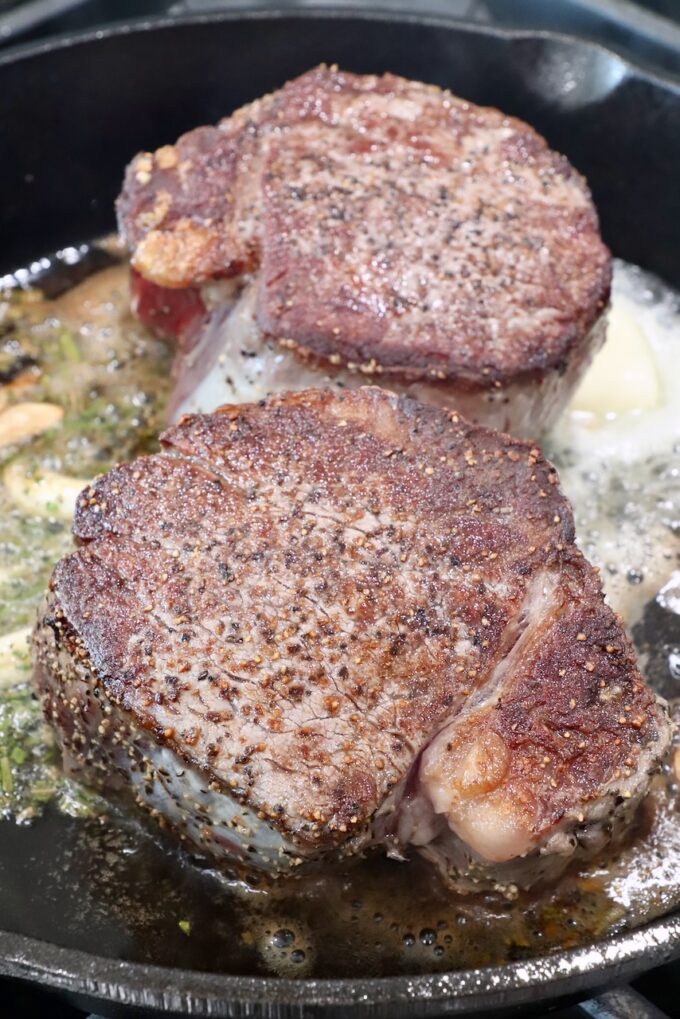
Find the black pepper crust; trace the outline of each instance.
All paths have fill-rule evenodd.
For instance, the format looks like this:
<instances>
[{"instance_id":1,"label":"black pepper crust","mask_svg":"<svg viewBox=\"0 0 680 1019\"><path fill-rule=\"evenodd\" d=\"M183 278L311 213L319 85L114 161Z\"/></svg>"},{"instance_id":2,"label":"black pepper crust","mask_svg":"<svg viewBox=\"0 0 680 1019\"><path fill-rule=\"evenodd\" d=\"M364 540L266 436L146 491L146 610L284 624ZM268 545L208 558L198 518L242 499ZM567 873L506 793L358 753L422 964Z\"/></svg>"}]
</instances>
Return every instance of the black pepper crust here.
<instances>
[{"instance_id":1,"label":"black pepper crust","mask_svg":"<svg viewBox=\"0 0 680 1019\"><path fill-rule=\"evenodd\" d=\"M526 804L537 845L566 812L585 809L619 778L643 787L667 740L666 714L640 676L619 618L604 604L598 576L573 544L573 519L553 468L536 447L374 387L341 394L313 390L185 418L161 437L165 452L118 466L83 491L73 529L80 548L57 564L34 636L36 683L70 760L98 782L125 784L127 777L111 733L135 760L135 733L198 771L207 785L234 797L306 856L365 844L377 809L408 774L422 749L490 682L524 628L532 627L522 658L504 681L503 697L476 722L502 741L508 760L495 790ZM556 589L550 613L530 616L529 591L546 576ZM100 705L112 720L102 727Z\"/></svg>"},{"instance_id":2,"label":"black pepper crust","mask_svg":"<svg viewBox=\"0 0 680 1019\"><path fill-rule=\"evenodd\" d=\"M140 153L129 166L118 205L119 225L132 253L133 267L149 282L165 288L194 288L212 280L260 271L257 317L263 333L295 349L300 356L321 358L371 374L386 374L407 383L422 380L476 390L565 371L568 361L584 367L597 345L591 331L609 302L611 258L600 237L597 217L585 180L529 126L494 109L478 107L437 88L390 75L364 77L320 66L212 127L200 127L154 153Z\"/></svg>"}]
</instances>

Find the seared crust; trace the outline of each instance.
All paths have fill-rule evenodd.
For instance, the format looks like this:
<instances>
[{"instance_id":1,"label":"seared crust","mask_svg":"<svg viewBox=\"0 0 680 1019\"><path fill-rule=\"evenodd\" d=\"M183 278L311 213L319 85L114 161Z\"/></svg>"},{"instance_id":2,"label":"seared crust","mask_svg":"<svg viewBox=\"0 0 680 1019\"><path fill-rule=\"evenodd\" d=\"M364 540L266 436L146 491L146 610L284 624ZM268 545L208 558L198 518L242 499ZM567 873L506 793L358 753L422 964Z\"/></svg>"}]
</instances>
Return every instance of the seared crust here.
<instances>
[{"instance_id":1,"label":"seared crust","mask_svg":"<svg viewBox=\"0 0 680 1019\"><path fill-rule=\"evenodd\" d=\"M117 747L133 747L135 730L199 771L211 788L224 792L285 836L303 858L339 848L357 849L371 837L372 819L436 735L461 718L448 754L454 762L469 719L475 716L474 738L488 730L495 763L475 795L502 797L527 818L532 845L538 846L565 814L579 814L620 780L640 792L667 741L666 716L639 674L620 622L603 601L598 577L573 544L572 516L552 467L533 446L381 390L367 388L343 394L310 391L184 419L162 437L167 452L115 468L82 493L73 529L81 548L58 563L35 635L36 672L46 709L70 755L91 776L121 774ZM95 725L86 686L114 721ZM545 613L531 614L532 590L551 590ZM523 654L501 683L499 671L521 638ZM495 682L500 692L491 704L487 692ZM209 823L200 838L212 849Z\"/></svg>"},{"instance_id":2,"label":"seared crust","mask_svg":"<svg viewBox=\"0 0 680 1019\"><path fill-rule=\"evenodd\" d=\"M394 374L401 380L454 380L458 387L486 388L564 368L570 358L586 359L587 336L608 302L611 270L610 257L599 236L597 217L585 181L526 124L492 109L480 108L437 88L391 76L357 76L321 66L213 127L199 128L153 154L141 153L130 165L118 206L119 222L138 272L160 286L181 288L261 269L257 317L263 332L305 353L377 374Z\"/></svg>"}]
</instances>

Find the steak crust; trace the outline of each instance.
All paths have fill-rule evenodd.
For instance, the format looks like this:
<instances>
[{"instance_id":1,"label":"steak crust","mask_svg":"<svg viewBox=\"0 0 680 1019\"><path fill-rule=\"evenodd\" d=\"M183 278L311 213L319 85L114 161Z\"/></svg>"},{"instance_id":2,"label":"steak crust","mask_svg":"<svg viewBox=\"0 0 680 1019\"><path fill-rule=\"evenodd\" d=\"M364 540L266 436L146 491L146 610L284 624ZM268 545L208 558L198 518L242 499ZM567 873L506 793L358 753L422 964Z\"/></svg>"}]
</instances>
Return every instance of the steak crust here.
<instances>
[{"instance_id":1,"label":"steak crust","mask_svg":"<svg viewBox=\"0 0 680 1019\"><path fill-rule=\"evenodd\" d=\"M606 842L621 806L637 804L670 739L666 709L642 680L620 621L604 603L598 576L573 543L573 521L554 469L535 447L374 387L341 394L315 390L185 418L162 436L164 452L116 467L82 492L73 529L79 548L56 566L34 636L37 685L71 767L90 781L132 789L138 801L206 851L279 873L302 861L353 853L380 842L397 855L415 844L453 879L506 877L519 860L524 884L546 872L537 854L550 852L561 868L584 845L591 821Z\"/></svg>"},{"instance_id":2,"label":"steak crust","mask_svg":"<svg viewBox=\"0 0 680 1019\"><path fill-rule=\"evenodd\" d=\"M610 296L611 258L599 235L597 216L585 180L528 125L493 109L478 107L438 88L389 75L364 77L321 66L211 127L200 127L154 153L141 153L131 162L118 203L119 224L142 282L139 313L150 312L147 320L178 334L176 316L159 314L158 305L175 304L166 291L180 288L195 312L202 288L219 279L257 275L256 321L262 334L323 368L335 365L399 388L416 386L415 395L455 405L483 421L499 424L499 401L517 397L517 386L524 386L532 401L543 405L542 427L555 417L604 336L597 327ZM203 310L212 307L208 285ZM504 411L512 425L512 407Z\"/></svg>"}]
</instances>

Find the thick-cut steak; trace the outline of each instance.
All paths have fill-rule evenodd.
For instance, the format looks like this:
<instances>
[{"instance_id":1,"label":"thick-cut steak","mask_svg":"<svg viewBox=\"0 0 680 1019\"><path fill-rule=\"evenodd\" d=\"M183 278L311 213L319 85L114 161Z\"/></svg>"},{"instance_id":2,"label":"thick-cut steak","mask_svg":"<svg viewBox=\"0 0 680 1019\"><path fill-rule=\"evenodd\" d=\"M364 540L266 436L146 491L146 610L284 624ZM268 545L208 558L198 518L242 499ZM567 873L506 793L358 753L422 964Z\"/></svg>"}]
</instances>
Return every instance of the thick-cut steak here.
<instances>
[{"instance_id":1,"label":"thick-cut steak","mask_svg":"<svg viewBox=\"0 0 680 1019\"><path fill-rule=\"evenodd\" d=\"M586 182L531 127L494 109L481 108L434 87L392 76L358 76L322 66L233 114L216 127L200 127L154 153L140 153L131 163L118 204L119 224L132 253L137 312L145 322L180 339L182 384L177 406L183 410L211 410L220 403L256 399L271 392L334 381L355 387L370 379L428 401L456 407L473 419L532 436L554 421L603 338L611 268ZM247 335L245 362L241 361L244 330Z\"/></svg>"},{"instance_id":2,"label":"thick-cut steak","mask_svg":"<svg viewBox=\"0 0 680 1019\"><path fill-rule=\"evenodd\" d=\"M640 799L669 742L668 713L639 675L620 621L604 602L598 576L574 545L572 517L553 468L533 446L469 423L458 416L373 387L341 394L313 390L185 418L163 436L164 452L114 468L82 493L73 530L80 547L57 564L34 636L36 678L47 717L57 730L69 766L88 781L131 789L139 803L207 852L277 872L317 858L355 853L380 842L395 856L415 845L453 880L531 881L604 844Z\"/></svg>"}]
</instances>

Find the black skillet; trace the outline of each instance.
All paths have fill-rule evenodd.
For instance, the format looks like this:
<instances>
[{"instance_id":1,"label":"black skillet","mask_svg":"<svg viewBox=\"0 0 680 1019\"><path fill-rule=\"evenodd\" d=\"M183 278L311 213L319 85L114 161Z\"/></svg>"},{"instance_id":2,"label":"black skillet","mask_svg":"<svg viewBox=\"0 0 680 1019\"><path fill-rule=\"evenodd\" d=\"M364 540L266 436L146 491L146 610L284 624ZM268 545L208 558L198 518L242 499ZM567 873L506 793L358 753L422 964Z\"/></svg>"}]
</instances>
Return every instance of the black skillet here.
<instances>
[{"instance_id":1,"label":"black skillet","mask_svg":"<svg viewBox=\"0 0 680 1019\"><path fill-rule=\"evenodd\" d=\"M136 150L156 147L197 124L208 123L322 60L356 71L391 71L448 87L478 103L496 105L529 121L588 176L601 216L604 235L615 254L656 273L680 288L680 87L634 67L596 45L548 33L512 33L414 15L374 15L354 12L242 13L135 25L34 46L0 56L0 273L107 232L113 227L112 205L125 163ZM87 867L72 844L72 832L65 820L52 815L30 829L0 823L0 974L51 985L105 1015L129 1014L128 1009L161 1009L171 1014L202 1016L290 1016L359 1014L390 1017L472 1013L580 995L624 980L680 954L680 914L587 947L496 967L434 975L298 981L203 972L187 950L168 954L167 944L147 946L141 963L130 931L95 922L89 911ZM128 871L128 879L162 887L166 876Z\"/></svg>"}]
</instances>

